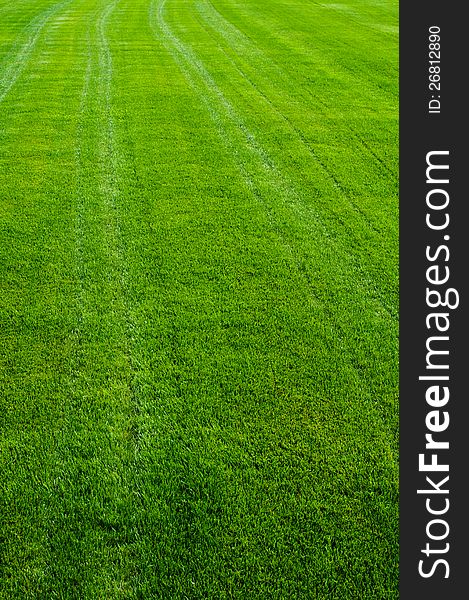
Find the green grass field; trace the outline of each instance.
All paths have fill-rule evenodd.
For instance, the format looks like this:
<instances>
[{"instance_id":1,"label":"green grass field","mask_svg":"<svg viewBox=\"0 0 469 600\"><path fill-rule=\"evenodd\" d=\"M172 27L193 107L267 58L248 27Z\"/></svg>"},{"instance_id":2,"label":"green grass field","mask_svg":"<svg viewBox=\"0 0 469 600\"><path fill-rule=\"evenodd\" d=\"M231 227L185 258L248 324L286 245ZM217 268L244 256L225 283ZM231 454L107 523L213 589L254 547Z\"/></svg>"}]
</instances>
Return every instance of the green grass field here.
<instances>
[{"instance_id":1,"label":"green grass field","mask_svg":"<svg viewBox=\"0 0 469 600\"><path fill-rule=\"evenodd\" d=\"M382 600L398 598L398 4L396 0L346 0L340 4L285 0L0 0L0 423L0 599L241 599Z\"/></svg>"}]
</instances>

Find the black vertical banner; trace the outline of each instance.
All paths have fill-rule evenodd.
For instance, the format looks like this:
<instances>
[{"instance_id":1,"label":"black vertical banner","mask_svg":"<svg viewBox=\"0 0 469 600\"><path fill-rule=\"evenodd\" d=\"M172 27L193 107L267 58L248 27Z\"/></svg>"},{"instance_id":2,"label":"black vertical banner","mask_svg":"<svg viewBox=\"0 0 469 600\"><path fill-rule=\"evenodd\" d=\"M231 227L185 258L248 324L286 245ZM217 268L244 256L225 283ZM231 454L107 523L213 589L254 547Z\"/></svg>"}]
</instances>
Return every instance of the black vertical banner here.
<instances>
[{"instance_id":1,"label":"black vertical banner","mask_svg":"<svg viewBox=\"0 0 469 600\"><path fill-rule=\"evenodd\" d=\"M467 274L469 231L464 217L469 199L464 183L469 173L465 138L468 132L464 95L466 72L467 24L463 16L464 3L431 1L419 4L401 1L400 8L400 272L400 458L401 462L400 505L401 520L400 595L402 600L421 598L428 600L444 598L448 600L466 597L469 572L467 561L469 493L466 489L469 453L468 405L465 378L469 376L469 368L466 364L467 308Z\"/></svg>"}]
</instances>

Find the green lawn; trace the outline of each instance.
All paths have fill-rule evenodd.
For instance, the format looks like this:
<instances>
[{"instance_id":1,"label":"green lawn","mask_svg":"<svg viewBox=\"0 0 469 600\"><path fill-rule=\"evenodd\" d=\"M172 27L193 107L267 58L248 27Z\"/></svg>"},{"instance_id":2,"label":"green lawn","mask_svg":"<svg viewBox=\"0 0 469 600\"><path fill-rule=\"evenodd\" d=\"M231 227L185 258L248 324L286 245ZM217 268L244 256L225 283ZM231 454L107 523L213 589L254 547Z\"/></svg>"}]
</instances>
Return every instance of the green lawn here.
<instances>
[{"instance_id":1,"label":"green lawn","mask_svg":"<svg viewBox=\"0 0 469 600\"><path fill-rule=\"evenodd\" d=\"M0 0L0 599L148 599L385 600L398 598L398 4L396 0L344 0L344 4L291 0Z\"/></svg>"}]
</instances>

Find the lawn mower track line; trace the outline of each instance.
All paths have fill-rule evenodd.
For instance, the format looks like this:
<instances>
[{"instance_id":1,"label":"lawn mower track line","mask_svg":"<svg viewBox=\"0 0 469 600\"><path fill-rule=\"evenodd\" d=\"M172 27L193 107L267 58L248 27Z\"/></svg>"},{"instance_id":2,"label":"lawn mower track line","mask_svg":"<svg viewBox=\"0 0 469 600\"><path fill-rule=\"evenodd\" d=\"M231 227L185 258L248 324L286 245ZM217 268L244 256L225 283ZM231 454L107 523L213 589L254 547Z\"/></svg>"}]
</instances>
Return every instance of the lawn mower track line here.
<instances>
[{"instance_id":1,"label":"lawn mower track line","mask_svg":"<svg viewBox=\"0 0 469 600\"><path fill-rule=\"evenodd\" d=\"M2 102L18 80L24 70L37 43L48 21L54 16L63 8L70 4L72 0L67 0L57 3L33 19L23 31L28 35L28 39L22 44L18 50L10 50L5 59L6 66L0 81L0 103Z\"/></svg>"}]
</instances>

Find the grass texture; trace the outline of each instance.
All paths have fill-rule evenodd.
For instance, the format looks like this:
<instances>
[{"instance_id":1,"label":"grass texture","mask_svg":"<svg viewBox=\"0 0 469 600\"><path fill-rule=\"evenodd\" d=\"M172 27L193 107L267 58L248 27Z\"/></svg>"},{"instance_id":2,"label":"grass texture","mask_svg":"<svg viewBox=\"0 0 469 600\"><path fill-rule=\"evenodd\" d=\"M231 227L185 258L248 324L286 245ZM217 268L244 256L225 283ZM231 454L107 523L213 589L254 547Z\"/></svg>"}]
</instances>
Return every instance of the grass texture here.
<instances>
[{"instance_id":1,"label":"grass texture","mask_svg":"<svg viewBox=\"0 0 469 600\"><path fill-rule=\"evenodd\" d=\"M154 599L385 600L398 598L398 9L395 0L344 0L343 4L289 0L0 0L0 424L0 599Z\"/></svg>"}]
</instances>

